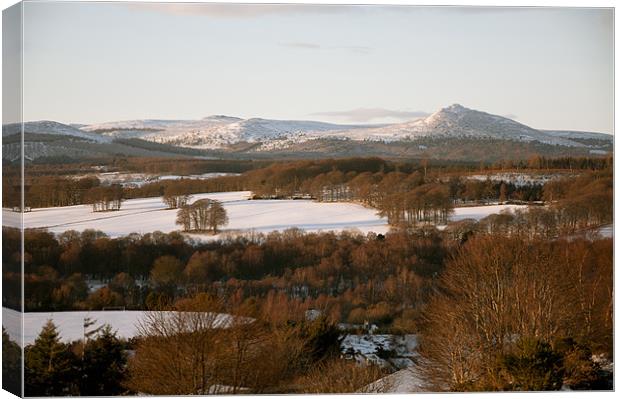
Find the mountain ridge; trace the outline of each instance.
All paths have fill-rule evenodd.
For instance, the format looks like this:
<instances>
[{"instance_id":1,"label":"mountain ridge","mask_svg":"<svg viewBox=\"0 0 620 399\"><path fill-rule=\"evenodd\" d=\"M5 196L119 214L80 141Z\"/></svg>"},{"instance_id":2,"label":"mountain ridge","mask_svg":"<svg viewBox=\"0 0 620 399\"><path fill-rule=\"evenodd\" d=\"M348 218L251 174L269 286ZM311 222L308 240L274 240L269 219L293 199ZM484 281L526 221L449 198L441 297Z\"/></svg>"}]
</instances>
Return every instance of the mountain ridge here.
<instances>
[{"instance_id":1,"label":"mountain ridge","mask_svg":"<svg viewBox=\"0 0 620 399\"><path fill-rule=\"evenodd\" d=\"M523 141L538 141L545 144L582 147L583 143L571 139L574 138L592 138L602 140L611 139L607 134L592 132L575 132L563 130L539 130L505 117L467 108L459 104L453 104L437 111L429 116L400 123L388 124L343 124L306 120L284 120L260 118L251 118L245 119L222 115L213 115L197 120L145 120L112 122L82 127L86 131L96 131L104 128L117 130L103 134L124 138L135 137L150 141L194 148L211 149L218 149L241 142L262 143L265 151L306 141L325 138L380 141L393 141L414 140L422 137L489 138ZM140 134L137 130L146 128L162 130L158 132L146 131Z\"/></svg>"},{"instance_id":2,"label":"mountain ridge","mask_svg":"<svg viewBox=\"0 0 620 399\"><path fill-rule=\"evenodd\" d=\"M539 130L505 117L467 108L456 103L439 110L428 116L400 123L386 124L339 124L308 120L283 120L259 118L244 119L225 115L211 115L198 120L176 119L148 119L106 122L92 125L64 124L52 121L40 121L26 122L24 139L36 153L61 155L65 152L74 156L80 153L130 153L134 147L178 154L181 150L191 157L189 150L200 152L206 156L277 156L281 154L303 155L307 151L319 156L323 148L325 156L356 154L380 155L417 156L422 152L446 155L442 148L432 146L440 142L461 158L466 157L468 152L479 155L475 143L486 146L491 141L501 142L522 149L527 144L533 153L597 155L613 152L613 136L602 133L560 130ZM6 144L13 147L9 150L13 156L19 152L17 135L21 130L21 124L3 125L3 152ZM400 150L398 143L407 149L406 153ZM469 149L459 148L466 141ZM88 146L88 152L81 151Z\"/></svg>"}]
</instances>

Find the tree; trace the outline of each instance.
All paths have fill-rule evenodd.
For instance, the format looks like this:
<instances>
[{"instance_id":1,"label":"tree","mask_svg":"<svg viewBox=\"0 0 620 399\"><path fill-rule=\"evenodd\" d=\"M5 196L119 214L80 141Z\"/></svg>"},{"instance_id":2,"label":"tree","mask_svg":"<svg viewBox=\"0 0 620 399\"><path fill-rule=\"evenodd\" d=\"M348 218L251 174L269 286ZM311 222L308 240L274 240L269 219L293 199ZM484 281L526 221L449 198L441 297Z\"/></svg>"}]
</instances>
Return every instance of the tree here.
<instances>
[{"instance_id":1,"label":"tree","mask_svg":"<svg viewBox=\"0 0 620 399\"><path fill-rule=\"evenodd\" d=\"M88 339L85 344L84 351L80 395L87 396L112 396L122 394L125 390L122 385L125 379L127 358L125 350L125 345L117 338L116 334L109 325L105 325L99 331L98 336L93 339Z\"/></svg>"},{"instance_id":2,"label":"tree","mask_svg":"<svg viewBox=\"0 0 620 399\"><path fill-rule=\"evenodd\" d=\"M180 281L183 270L183 266L180 260L173 256L166 255L156 259L152 268L150 277L154 284L159 287L166 287L170 288L175 287Z\"/></svg>"},{"instance_id":3,"label":"tree","mask_svg":"<svg viewBox=\"0 0 620 399\"><path fill-rule=\"evenodd\" d=\"M551 367L544 372L535 370L538 363L555 364L554 355L547 347L560 339L573 337L592 347L611 348L611 321L612 282L611 240L590 241L578 239L546 241L517 236L504 237L500 234L477 236L467 241L453 259L448 262L439 282L439 286L427 305L421 330L421 346L424 360L422 369L426 379L441 390L557 389L559 372Z\"/></svg>"},{"instance_id":4,"label":"tree","mask_svg":"<svg viewBox=\"0 0 620 399\"><path fill-rule=\"evenodd\" d=\"M77 357L70 349L68 345L61 342L55 325L49 320L45 325L33 344L25 347L25 396L66 396L77 392Z\"/></svg>"},{"instance_id":5,"label":"tree","mask_svg":"<svg viewBox=\"0 0 620 399\"><path fill-rule=\"evenodd\" d=\"M503 181L500 186L499 201L500 204L502 204L506 202L507 200L507 188L505 183Z\"/></svg>"},{"instance_id":6,"label":"tree","mask_svg":"<svg viewBox=\"0 0 620 399\"><path fill-rule=\"evenodd\" d=\"M187 190L183 188L182 184L172 184L165 187L164 192L162 199L169 209L175 209L180 208L186 205L188 201L189 197Z\"/></svg>"},{"instance_id":7,"label":"tree","mask_svg":"<svg viewBox=\"0 0 620 399\"><path fill-rule=\"evenodd\" d=\"M220 266L221 260L216 251L196 251L189 260L184 270L184 274L188 282L194 285L201 284L205 284L219 279L222 275L221 264Z\"/></svg>"},{"instance_id":8,"label":"tree","mask_svg":"<svg viewBox=\"0 0 620 399\"><path fill-rule=\"evenodd\" d=\"M189 231L193 228L192 227L191 208L189 205L185 205L181 207L177 213L177 215L176 224L182 226L184 231Z\"/></svg>"},{"instance_id":9,"label":"tree","mask_svg":"<svg viewBox=\"0 0 620 399\"><path fill-rule=\"evenodd\" d=\"M124 302L123 297L119 293L114 291L108 286L104 286L91 293L86 299L85 304L88 309L95 309L99 310L108 307L114 307L123 306Z\"/></svg>"},{"instance_id":10,"label":"tree","mask_svg":"<svg viewBox=\"0 0 620 399\"><path fill-rule=\"evenodd\" d=\"M183 226L184 231L204 231L211 230L212 234L217 234L219 226L227 225L228 221L227 213L220 201L208 199L197 200L193 204L183 206L177 213L177 218L176 223Z\"/></svg>"},{"instance_id":11,"label":"tree","mask_svg":"<svg viewBox=\"0 0 620 399\"><path fill-rule=\"evenodd\" d=\"M94 187L88 190L85 195L85 200L93 206L93 212L111 211L120 210L121 204L123 200L123 191L122 186L116 184L109 186L100 186Z\"/></svg>"},{"instance_id":12,"label":"tree","mask_svg":"<svg viewBox=\"0 0 620 399\"><path fill-rule=\"evenodd\" d=\"M209 209L208 218L208 224L214 234L217 234L217 230L219 226L223 226L228 224L228 219L226 211L222 205L220 201L212 201Z\"/></svg>"},{"instance_id":13,"label":"tree","mask_svg":"<svg viewBox=\"0 0 620 399\"><path fill-rule=\"evenodd\" d=\"M17 396L21 396L21 382L22 378L21 365L21 348L13 341L10 338L4 327L2 327L2 388L12 393Z\"/></svg>"},{"instance_id":14,"label":"tree","mask_svg":"<svg viewBox=\"0 0 620 399\"><path fill-rule=\"evenodd\" d=\"M366 393L375 393L390 392L391 384L387 381L376 382L388 374L374 364L366 365L360 365L353 361L348 361L336 358L328 361L319 363L308 371L308 373L297 381L300 391L306 394L319 394Z\"/></svg>"},{"instance_id":15,"label":"tree","mask_svg":"<svg viewBox=\"0 0 620 399\"><path fill-rule=\"evenodd\" d=\"M512 390L531 391L559 390L561 388L563 379L562 358L560 354L554 351L548 343L535 339L522 337L517 344L514 351L505 355L500 358L500 363L503 369L508 375L509 385L504 388Z\"/></svg>"},{"instance_id":16,"label":"tree","mask_svg":"<svg viewBox=\"0 0 620 399\"><path fill-rule=\"evenodd\" d=\"M217 342L222 335L216 328L218 321L218 314L222 308L222 303L216 299L205 295L200 295L192 299L186 300L167 310L178 310L174 312L148 312L138 326L141 338L136 347L134 356L129 362L129 376L128 385L133 391L151 394L169 395L206 394L212 392L211 387L221 382L217 377L221 369L217 354L218 347Z\"/></svg>"}]
</instances>

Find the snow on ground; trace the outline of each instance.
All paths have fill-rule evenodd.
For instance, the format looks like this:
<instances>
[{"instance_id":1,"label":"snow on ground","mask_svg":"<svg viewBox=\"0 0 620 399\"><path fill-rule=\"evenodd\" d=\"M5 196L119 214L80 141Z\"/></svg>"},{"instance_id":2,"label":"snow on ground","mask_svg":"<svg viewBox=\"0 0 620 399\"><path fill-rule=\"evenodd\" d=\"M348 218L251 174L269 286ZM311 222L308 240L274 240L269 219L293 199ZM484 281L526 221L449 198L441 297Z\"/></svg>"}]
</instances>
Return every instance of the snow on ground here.
<instances>
[{"instance_id":1,"label":"snow on ground","mask_svg":"<svg viewBox=\"0 0 620 399\"><path fill-rule=\"evenodd\" d=\"M374 382L365 387L360 393L403 393L422 392L426 391L424 382L414 368L407 368L393 373Z\"/></svg>"},{"instance_id":2,"label":"snow on ground","mask_svg":"<svg viewBox=\"0 0 620 399\"><path fill-rule=\"evenodd\" d=\"M384 367L390 367L398 369L409 367L413 365L413 358L417 357L417 336L412 334L401 335L381 334L347 334L343 339L340 346L341 352L347 359L355 359L361 363L374 363Z\"/></svg>"},{"instance_id":3,"label":"snow on ground","mask_svg":"<svg viewBox=\"0 0 620 399\"><path fill-rule=\"evenodd\" d=\"M228 231L247 231L252 230L265 233L273 231L280 231L294 227L309 231L340 231L348 229L357 229L363 233L371 231L378 233L386 233L389 229L386 219L378 217L375 210L351 203L323 203L306 200L249 200L251 192L239 192L209 193L193 195L190 201L207 198L221 201L228 213L229 223L223 230ZM70 230L98 229L113 237L122 236L133 232L142 233L157 231L168 232L179 230L179 226L175 224L177 210L168 210L160 198L144 198L124 201L120 211L97 213L93 213L91 207L86 205L52 208L37 208L23 215L26 228L46 228L55 234ZM202 236L200 238L213 239L218 236Z\"/></svg>"},{"instance_id":4,"label":"snow on ground","mask_svg":"<svg viewBox=\"0 0 620 399\"><path fill-rule=\"evenodd\" d=\"M503 172L505 173L485 174L479 174L467 176L466 179L469 180L486 181L487 179L494 182L498 182L502 181L511 183L518 187L534 184L542 185L552 180L560 178L567 175L562 173L546 174L520 173L518 172Z\"/></svg>"},{"instance_id":5,"label":"snow on ground","mask_svg":"<svg viewBox=\"0 0 620 399\"><path fill-rule=\"evenodd\" d=\"M118 184L124 187L140 187L146 184L153 183L158 181L167 180L192 179L197 180L206 180L219 177L232 176L238 176L240 173L233 173L217 172L200 174L184 175L163 175L139 173L119 172L101 172L103 173L79 175L74 178L79 179L87 177L96 177L103 185Z\"/></svg>"},{"instance_id":6,"label":"snow on ground","mask_svg":"<svg viewBox=\"0 0 620 399\"><path fill-rule=\"evenodd\" d=\"M33 343L47 321L51 319L57 327L61 340L68 342L83 339L83 325L86 318L96 322L88 331L108 323L120 338L131 338L138 335L138 325L149 311L66 311L64 312L32 312L24 313L24 345ZM2 307L2 324L11 339L20 344L20 317L21 313L14 310ZM227 314L221 314L214 320L215 325L224 327L232 321L232 316Z\"/></svg>"},{"instance_id":7,"label":"snow on ground","mask_svg":"<svg viewBox=\"0 0 620 399\"><path fill-rule=\"evenodd\" d=\"M527 205L515 205L507 204L499 205L494 205L477 206L467 207L459 207L454 209L454 213L450 217L450 221L458 221L466 219L472 219L479 220L492 214L497 214L503 211L508 211L513 212L518 209L523 210L527 210Z\"/></svg>"},{"instance_id":8,"label":"snow on ground","mask_svg":"<svg viewBox=\"0 0 620 399\"><path fill-rule=\"evenodd\" d=\"M284 230L295 227L309 232L324 231L340 231L353 229L365 234L372 231L378 234L385 234L389 229L386 218L379 217L376 210L352 203L329 203L306 200L250 200L251 191L208 193L192 195L190 202L204 198L208 198L221 201L228 213L229 223L223 230L224 234L233 234L251 231L265 233ZM26 228L47 228L50 232L59 233L69 230L82 231L88 229L101 230L113 238L133 233L143 234L156 231L167 233L180 229L175 223L177 210L169 210L159 197L126 200L119 211L94 213L90 205L81 205L51 208L36 208L24 214L24 224ZM493 213L498 213L505 210L525 209L524 205L487 205L489 206L457 207L449 220L457 221L469 218L479 220ZM3 209L3 218L8 221L16 214L9 209ZM198 235L191 235L196 238L209 240L216 239L222 236Z\"/></svg>"}]
</instances>

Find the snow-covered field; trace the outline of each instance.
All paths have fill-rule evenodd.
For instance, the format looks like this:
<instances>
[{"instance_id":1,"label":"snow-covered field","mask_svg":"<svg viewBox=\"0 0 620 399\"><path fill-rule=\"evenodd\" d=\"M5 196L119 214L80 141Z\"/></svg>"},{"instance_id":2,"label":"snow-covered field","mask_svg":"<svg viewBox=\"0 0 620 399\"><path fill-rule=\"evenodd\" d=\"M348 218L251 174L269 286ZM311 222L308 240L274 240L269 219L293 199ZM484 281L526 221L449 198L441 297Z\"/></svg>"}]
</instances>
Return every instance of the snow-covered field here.
<instances>
[{"instance_id":1,"label":"snow-covered field","mask_svg":"<svg viewBox=\"0 0 620 399\"><path fill-rule=\"evenodd\" d=\"M527 209L527 205L498 204L493 205L463 207L455 208L453 214L449 217L450 221L458 221L466 219L470 219L479 220L492 214L498 214L504 211L508 211L513 212L518 209L523 210Z\"/></svg>"},{"instance_id":2,"label":"snow-covered field","mask_svg":"<svg viewBox=\"0 0 620 399\"><path fill-rule=\"evenodd\" d=\"M400 370L370 384L359 393L398 393L402 394L407 393L427 392L426 385L415 368L405 368L407 369Z\"/></svg>"},{"instance_id":3,"label":"snow-covered field","mask_svg":"<svg viewBox=\"0 0 620 399\"><path fill-rule=\"evenodd\" d=\"M383 234L389 230L386 218L379 217L376 210L352 203L327 203L308 200L250 200L251 193L248 191L238 192L207 193L193 195L190 201L207 198L221 201L228 213L229 223L223 230L223 234L233 234L253 231L263 233L286 230L295 227L309 232L355 230L365 233L372 232ZM133 233L143 234L158 231L166 233L181 229L175 222L177 210L169 210L159 197L127 200L123 203L120 211L93 213L90 205L82 205L52 208L36 208L24 214L24 223L26 228L45 228L54 233L61 233L68 230L82 231L88 229L101 230L113 238ZM456 208L450 220L457 221L469 218L479 220L493 213L498 213L507 209L512 211L527 207L520 205L490 205L482 206ZM3 209L3 218L8 221L18 215L9 209ZM201 235L193 235L201 239L215 239L219 236Z\"/></svg>"},{"instance_id":4,"label":"snow-covered field","mask_svg":"<svg viewBox=\"0 0 620 399\"><path fill-rule=\"evenodd\" d=\"M84 322L87 317L96 323L87 329L89 331L108 323L120 338L132 338L139 334L138 326L144 319L147 311L67 311L65 312L34 312L24 313L24 345L33 343L47 321L51 319L57 328L61 339L67 342L82 339L84 332ZM20 313L14 310L2 307L2 324L6 329L10 338L20 344ZM233 316L226 314L219 314L212 325L226 327L233 320Z\"/></svg>"},{"instance_id":5,"label":"snow-covered field","mask_svg":"<svg viewBox=\"0 0 620 399\"><path fill-rule=\"evenodd\" d=\"M308 200L249 200L251 192L240 192L208 193L193 195L191 201L203 198L208 198L221 201L228 213L229 223L224 230L236 232L253 230L259 232L281 231L290 228L295 227L308 231L340 231L348 229L357 229L364 233L371 231L384 234L388 229L387 220L376 215L376 211L357 204L345 203L321 203ZM160 198L146 198L125 201L120 211L93 214L91 206L83 205L66 207L34 209L23 216L26 228L47 228L50 232L59 233L70 230L98 229L113 237L125 235L133 232L142 233L157 231L168 232L179 230L179 226L175 224L177 210L168 210ZM201 236L209 240L218 236Z\"/></svg>"}]
</instances>

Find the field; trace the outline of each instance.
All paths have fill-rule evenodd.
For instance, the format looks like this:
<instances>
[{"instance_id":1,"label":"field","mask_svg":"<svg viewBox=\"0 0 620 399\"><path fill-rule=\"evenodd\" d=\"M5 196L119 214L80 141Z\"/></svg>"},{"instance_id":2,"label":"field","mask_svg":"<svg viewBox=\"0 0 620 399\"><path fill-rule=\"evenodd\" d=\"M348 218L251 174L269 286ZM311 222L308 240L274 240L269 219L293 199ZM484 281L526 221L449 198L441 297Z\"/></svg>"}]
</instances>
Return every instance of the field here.
<instances>
[{"instance_id":1,"label":"field","mask_svg":"<svg viewBox=\"0 0 620 399\"><path fill-rule=\"evenodd\" d=\"M250 200L251 193L247 191L239 192L207 193L194 195L190 201L206 198L222 201L229 218L229 223L224 229L224 233L238 233L250 231L265 233L273 231L281 231L294 227L310 232L323 231L340 231L354 229L363 233L371 232L386 233L389 229L386 218L379 217L376 210L352 203L327 203L308 200ZM168 210L160 198L145 198L124 201L121 211L93 213L91 207L86 205L52 208L38 208L24 214L24 223L26 228L47 228L50 232L59 233L69 230L82 231L88 229L101 230L112 237L116 237L133 233L146 233L156 231L168 233L180 229L175 223L177 210ZM524 207L515 205L490 205L484 206L456 208L450 219L456 221L469 218L478 220L486 216L507 209L512 210ZM200 239L214 239L219 237L202 235ZM10 210L4 210L5 215L9 214Z\"/></svg>"},{"instance_id":2,"label":"field","mask_svg":"<svg viewBox=\"0 0 620 399\"><path fill-rule=\"evenodd\" d=\"M249 200L251 192L240 192L208 193L193 195L190 201L206 198L218 200L223 203L230 221L224 230L230 232L256 231L266 233L296 227L306 231L341 231L349 229L356 229L364 233L369 232L384 233L389 230L386 219L378 216L376 210L351 203L325 203L308 200ZM95 213L89 205L35 209L24 214L24 223L27 228L47 228L50 232L59 233L69 230L82 231L88 229L101 230L113 237L136 233L146 233L156 231L168 232L179 230L179 226L175 224L176 210L168 210L160 198L145 198L125 201L120 211ZM477 220L506 209L512 210L524 207L515 205L491 205L483 206L456 208L450 219L456 221L469 218Z\"/></svg>"}]
</instances>

